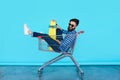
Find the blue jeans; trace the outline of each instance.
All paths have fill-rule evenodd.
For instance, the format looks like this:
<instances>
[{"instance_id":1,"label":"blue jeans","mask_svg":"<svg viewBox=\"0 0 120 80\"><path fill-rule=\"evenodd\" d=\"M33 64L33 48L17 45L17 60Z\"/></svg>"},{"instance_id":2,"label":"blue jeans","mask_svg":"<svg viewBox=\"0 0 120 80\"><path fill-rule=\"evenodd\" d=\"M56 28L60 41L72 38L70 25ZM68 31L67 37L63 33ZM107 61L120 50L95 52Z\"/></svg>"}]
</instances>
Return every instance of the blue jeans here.
<instances>
[{"instance_id":1,"label":"blue jeans","mask_svg":"<svg viewBox=\"0 0 120 80\"><path fill-rule=\"evenodd\" d=\"M52 47L53 50L57 52L58 52L62 51L59 49L60 44L58 44L58 42L53 39L47 34L35 32L33 32L33 37L36 37L41 36L42 38L43 39L47 42L50 47ZM55 37L58 38L56 39L60 41L63 40L62 33L62 31L61 30L57 28L56 31L56 35L62 35L60 36Z\"/></svg>"}]
</instances>

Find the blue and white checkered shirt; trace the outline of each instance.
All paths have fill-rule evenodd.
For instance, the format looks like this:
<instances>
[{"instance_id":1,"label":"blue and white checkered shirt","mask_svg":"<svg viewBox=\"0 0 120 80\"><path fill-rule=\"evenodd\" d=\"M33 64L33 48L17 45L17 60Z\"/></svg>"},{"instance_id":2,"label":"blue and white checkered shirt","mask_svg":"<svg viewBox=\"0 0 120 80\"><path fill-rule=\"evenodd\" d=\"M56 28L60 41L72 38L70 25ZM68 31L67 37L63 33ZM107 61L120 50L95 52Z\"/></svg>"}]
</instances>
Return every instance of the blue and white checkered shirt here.
<instances>
[{"instance_id":1,"label":"blue and white checkered shirt","mask_svg":"<svg viewBox=\"0 0 120 80\"><path fill-rule=\"evenodd\" d=\"M61 52L66 52L73 46L76 39L76 33L78 33L74 30L72 31L62 30L63 34L67 34L66 35L63 40L62 39L59 49L60 47Z\"/></svg>"}]
</instances>

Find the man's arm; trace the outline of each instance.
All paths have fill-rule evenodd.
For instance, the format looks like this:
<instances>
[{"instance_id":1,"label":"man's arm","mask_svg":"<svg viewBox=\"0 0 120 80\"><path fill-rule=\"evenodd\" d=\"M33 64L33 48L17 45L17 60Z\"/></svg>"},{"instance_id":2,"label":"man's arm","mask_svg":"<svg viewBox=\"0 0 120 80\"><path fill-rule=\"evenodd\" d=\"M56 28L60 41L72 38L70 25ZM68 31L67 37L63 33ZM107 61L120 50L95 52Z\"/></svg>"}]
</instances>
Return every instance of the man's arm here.
<instances>
[{"instance_id":1,"label":"man's arm","mask_svg":"<svg viewBox=\"0 0 120 80\"><path fill-rule=\"evenodd\" d=\"M61 41L57 40L55 40L59 43L57 44L61 44Z\"/></svg>"},{"instance_id":2,"label":"man's arm","mask_svg":"<svg viewBox=\"0 0 120 80\"><path fill-rule=\"evenodd\" d=\"M58 27L61 31L63 29L57 24L57 29Z\"/></svg>"},{"instance_id":3,"label":"man's arm","mask_svg":"<svg viewBox=\"0 0 120 80\"><path fill-rule=\"evenodd\" d=\"M69 31L62 29L58 24L57 27L58 29L59 27L60 31L61 29L63 34L67 34L68 32Z\"/></svg>"},{"instance_id":4,"label":"man's arm","mask_svg":"<svg viewBox=\"0 0 120 80\"><path fill-rule=\"evenodd\" d=\"M83 31L79 31L78 34L83 34L85 32Z\"/></svg>"}]
</instances>

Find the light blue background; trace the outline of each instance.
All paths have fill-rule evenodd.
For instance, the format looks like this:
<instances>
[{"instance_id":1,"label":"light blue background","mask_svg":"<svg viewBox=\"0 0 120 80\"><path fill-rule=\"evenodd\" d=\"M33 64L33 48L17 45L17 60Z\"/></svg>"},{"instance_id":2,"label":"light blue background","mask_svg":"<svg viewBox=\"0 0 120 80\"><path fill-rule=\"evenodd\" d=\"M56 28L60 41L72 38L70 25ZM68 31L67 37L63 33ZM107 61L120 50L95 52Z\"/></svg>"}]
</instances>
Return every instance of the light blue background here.
<instances>
[{"instance_id":1,"label":"light blue background","mask_svg":"<svg viewBox=\"0 0 120 80\"><path fill-rule=\"evenodd\" d=\"M48 33L48 28L49 22L51 19L55 19L62 28L67 29L67 27L68 23L71 18L76 18L80 19L80 24L78 28L77 27L77 31L81 30L85 30L85 34L81 35L77 41L77 46L76 44L74 56L80 64L120 64L120 1L118 0L0 0L0 64L3 65L39 65L53 58L60 54L56 54L48 52L43 52L38 50L38 42L37 38L33 38L29 36L24 36L23 31L23 23L27 23L32 30L35 31ZM55 64L72 64L70 60L67 58L62 60Z\"/></svg>"}]
</instances>

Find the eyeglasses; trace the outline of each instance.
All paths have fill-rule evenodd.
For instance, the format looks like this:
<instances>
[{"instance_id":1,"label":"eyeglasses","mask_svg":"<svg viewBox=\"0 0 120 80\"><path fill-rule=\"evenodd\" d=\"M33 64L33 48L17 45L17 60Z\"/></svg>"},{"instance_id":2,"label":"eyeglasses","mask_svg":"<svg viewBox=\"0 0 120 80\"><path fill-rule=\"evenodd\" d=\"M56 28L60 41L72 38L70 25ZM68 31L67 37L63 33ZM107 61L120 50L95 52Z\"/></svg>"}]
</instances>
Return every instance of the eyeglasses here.
<instances>
[{"instance_id":1,"label":"eyeglasses","mask_svg":"<svg viewBox=\"0 0 120 80\"><path fill-rule=\"evenodd\" d=\"M75 25L69 23L69 26L74 27Z\"/></svg>"}]
</instances>

